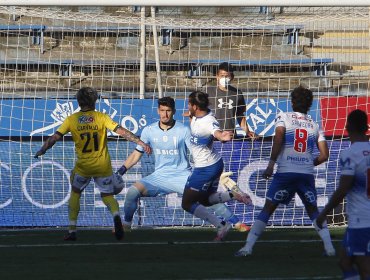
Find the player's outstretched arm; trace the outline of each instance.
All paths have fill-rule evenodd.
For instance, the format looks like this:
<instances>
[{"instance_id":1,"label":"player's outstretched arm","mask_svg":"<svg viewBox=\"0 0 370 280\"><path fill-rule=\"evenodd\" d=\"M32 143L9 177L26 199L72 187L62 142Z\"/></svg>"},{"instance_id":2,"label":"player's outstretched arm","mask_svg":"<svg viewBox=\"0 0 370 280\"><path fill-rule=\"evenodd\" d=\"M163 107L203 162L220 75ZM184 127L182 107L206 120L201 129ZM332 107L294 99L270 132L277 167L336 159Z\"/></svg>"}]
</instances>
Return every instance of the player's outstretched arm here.
<instances>
[{"instance_id":1,"label":"player's outstretched arm","mask_svg":"<svg viewBox=\"0 0 370 280\"><path fill-rule=\"evenodd\" d=\"M214 137L220 141L227 142L225 141L229 141L233 139L233 132L231 131L226 131L218 130L214 132Z\"/></svg>"},{"instance_id":2,"label":"player's outstretched arm","mask_svg":"<svg viewBox=\"0 0 370 280\"><path fill-rule=\"evenodd\" d=\"M141 138L138 137L130 131L120 126L116 129L116 131L115 132L129 141L133 142L143 147L145 153L149 154L153 151L151 151L151 147L139 139Z\"/></svg>"},{"instance_id":3,"label":"player's outstretched arm","mask_svg":"<svg viewBox=\"0 0 370 280\"><path fill-rule=\"evenodd\" d=\"M137 163L138 163L141 158L143 154L143 153L140 152L136 150L134 150L128 157L121 167L117 170L117 173L121 175L121 176L127 172L127 170L128 170Z\"/></svg>"},{"instance_id":4,"label":"player's outstretched arm","mask_svg":"<svg viewBox=\"0 0 370 280\"><path fill-rule=\"evenodd\" d=\"M51 148L62 136L58 133L55 133L47 139L44 143L42 147L41 147L39 151L37 151L34 157L34 158L38 158L40 156L45 154L47 150Z\"/></svg>"}]
</instances>

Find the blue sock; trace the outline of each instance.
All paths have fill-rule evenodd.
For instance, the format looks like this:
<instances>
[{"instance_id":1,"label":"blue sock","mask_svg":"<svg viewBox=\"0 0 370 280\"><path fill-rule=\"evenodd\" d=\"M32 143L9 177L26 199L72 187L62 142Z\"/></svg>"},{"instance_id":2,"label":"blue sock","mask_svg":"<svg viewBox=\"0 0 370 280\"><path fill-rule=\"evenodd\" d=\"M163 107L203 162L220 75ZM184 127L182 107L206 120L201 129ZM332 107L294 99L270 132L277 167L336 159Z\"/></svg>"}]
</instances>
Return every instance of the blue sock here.
<instances>
[{"instance_id":1,"label":"blue sock","mask_svg":"<svg viewBox=\"0 0 370 280\"><path fill-rule=\"evenodd\" d=\"M357 276L359 280L359 274L357 270L355 269L354 269L347 271L343 271L343 279L356 279Z\"/></svg>"},{"instance_id":2,"label":"blue sock","mask_svg":"<svg viewBox=\"0 0 370 280\"><path fill-rule=\"evenodd\" d=\"M259 213L259 214L257 218L259 220L265 223L266 225L270 217L270 214L267 212L263 210Z\"/></svg>"},{"instance_id":3,"label":"blue sock","mask_svg":"<svg viewBox=\"0 0 370 280\"><path fill-rule=\"evenodd\" d=\"M124 221L128 222L132 222L133 217L135 212L137 208L138 201L141 196L141 194L137 188L133 186L131 186L127 192L126 197L125 195L124 210Z\"/></svg>"},{"instance_id":4,"label":"blue sock","mask_svg":"<svg viewBox=\"0 0 370 280\"><path fill-rule=\"evenodd\" d=\"M312 221L318 217L319 213L320 212L316 211L314 212L310 215L309 216L309 217L311 220Z\"/></svg>"}]
</instances>

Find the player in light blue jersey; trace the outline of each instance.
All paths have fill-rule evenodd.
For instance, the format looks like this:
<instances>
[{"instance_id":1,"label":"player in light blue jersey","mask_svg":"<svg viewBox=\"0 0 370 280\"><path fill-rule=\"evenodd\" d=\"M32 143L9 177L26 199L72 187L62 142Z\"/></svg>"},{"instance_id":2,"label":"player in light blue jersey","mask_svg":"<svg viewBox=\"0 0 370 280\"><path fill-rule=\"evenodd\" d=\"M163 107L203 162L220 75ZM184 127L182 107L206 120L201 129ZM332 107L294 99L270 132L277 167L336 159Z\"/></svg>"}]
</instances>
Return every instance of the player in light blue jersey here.
<instances>
[{"instance_id":1,"label":"player in light blue jersey","mask_svg":"<svg viewBox=\"0 0 370 280\"><path fill-rule=\"evenodd\" d=\"M347 280L370 279L370 145L368 136L366 134L368 131L368 121L367 114L363 111L359 110L354 110L348 115L346 127L352 145L347 149L341 152L340 158L341 174L338 188L333 194L328 203L316 219L316 225L321 229L326 223L326 218L338 204L342 202L345 197L347 198L347 204L346 208L348 223L348 227L345 233L342 244L343 249L340 255L340 260L339 264L343 273L343 278Z\"/></svg>"},{"instance_id":2,"label":"player in light blue jersey","mask_svg":"<svg viewBox=\"0 0 370 280\"><path fill-rule=\"evenodd\" d=\"M309 217L312 221L318 216L317 199L317 193L315 188L314 167L328 160L329 152L325 139L318 125L307 114L312 104L313 99L313 95L310 90L300 86L294 89L291 93L291 101L293 112L283 113L279 113L275 122L275 132L272 149L268 166L262 175L266 179L271 177L273 173L275 163L277 160L278 166L277 171L267 192L265 204L254 223L247 237L246 244L236 254L236 256L242 256L251 255L255 243L264 230L270 217L274 212L279 204L288 204L297 192L302 201ZM324 242L325 254L329 256L335 255L335 250L332 244L330 234L326 224L322 229L316 228L319 235ZM320 154L314 159L313 152L315 144L318 147Z\"/></svg>"},{"instance_id":3,"label":"player in light blue jersey","mask_svg":"<svg viewBox=\"0 0 370 280\"><path fill-rule=\"evenodd\" d=\"M219 182L224 166L223 161L219 153L214 149L213 144L215 139L222 141L230 141L233 136L233 132L221 130L218 122L212 113L208 108L209 102L207 94L196 90L189 95L188 107L191 118L191 152L193 157L194 167L187 181L184 192L182 202L182 206L184 210L203 220L207 221L214 225L218 230L218 237L222 240L230 228L230 224L219 220L218 217L209 212L205 206L209 206L219 203L223 203L234 199L244 203L251 203L249 195L239 193L234 191L217 192Z\"/></svg>"},{"instance_id":4,"label":"player in light blue jersey","mask_svg":"<svg viewBox=\"0 0 370 280\"><path fill-rule=\"evenodd\" d=\"M155 171L151 174L141 179L128 189L125 199L124 206L124 210L125 214L123 223L126 229L130 228L137 205L140 197L152 197L174 193L183 194L184 189L187 179L191 173L191 169L188 157L188 147L190 147L190 128L173 119L175 112L175 103L172 97L164 97L158 100L158 113L160 120L144 128L141 135L141 141L151 146L155 159ZM250 230L248 226L241 223L237 217L233 215L226 205L221 203L214 206L213 210L220 216L235 224L237 229L244 231ZM138 145L135 150L131 153L122 166L117 172L122 175L139 161L143 154L143 149Z\"/></svg>"}]
</instances>

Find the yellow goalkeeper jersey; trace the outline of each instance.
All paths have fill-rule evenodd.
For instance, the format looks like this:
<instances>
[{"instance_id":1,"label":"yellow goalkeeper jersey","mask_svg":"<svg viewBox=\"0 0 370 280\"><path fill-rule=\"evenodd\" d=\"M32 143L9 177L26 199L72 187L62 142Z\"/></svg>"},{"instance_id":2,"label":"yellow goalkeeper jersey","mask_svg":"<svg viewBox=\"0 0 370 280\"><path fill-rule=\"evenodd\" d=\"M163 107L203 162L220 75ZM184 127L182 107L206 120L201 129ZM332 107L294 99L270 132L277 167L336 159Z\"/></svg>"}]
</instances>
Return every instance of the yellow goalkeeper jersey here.
<instances>
[{"instance_id":1,"label":"yellow goalkeeper jersey","mask_svg":"<svg viewBox=\"0 0 370 280\"><path fill-rule=\"evenodd\" d=\"M107 129L115 131L119 125L107 115L100 112L90 110L92 111L77 112L66 118L62 124L56 131L63 136L70 132L75 145L75 150L77 157L74 169L75 172L84 177L104 177L112 175L112 169L110 156L108 151L107 140Z\"/></svg>"}]
</instances>

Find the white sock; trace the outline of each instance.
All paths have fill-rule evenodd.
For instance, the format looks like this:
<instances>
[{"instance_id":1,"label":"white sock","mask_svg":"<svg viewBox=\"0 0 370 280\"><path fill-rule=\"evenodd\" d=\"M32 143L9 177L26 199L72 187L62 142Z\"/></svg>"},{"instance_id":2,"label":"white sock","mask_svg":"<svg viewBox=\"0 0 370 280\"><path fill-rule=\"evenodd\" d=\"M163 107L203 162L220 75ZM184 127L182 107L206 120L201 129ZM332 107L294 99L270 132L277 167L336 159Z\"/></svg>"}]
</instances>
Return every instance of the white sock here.
<instances>
[{"instance_id":1,"label":"white sock","mask_svg":"<svg viewBox=\"0 0 370 280\"><path fill-rule=\"evenodd\" d=\"M252 250L254 245L264 230L266 226L266 223L262 221L257 219L252 226L246 240L246 246L248 250Z\"/></svg>"},{"instance_id":2,"label":"white sock","mask_svg":"<svg viewBox=\"0 0 370 280\"><path fill-rule=\"evenodd\" d=\"M330 233L327 227L327 222L323 223L323 228L321 229L317 227L316 226L314 222L314 225L315 229L319 235L322 240L324 244L325 251L331 251L335 250L332 243Z\"/></svg>"},{"instance_id":3,"label":"white sock","mask_svg":"<svg viewBox=\"0 0 370 280\"><path fill-rule=\"evenodd\" d=\"M216 227L218 227L221 223L221 222L218 217L208 211L207 208L202 205L198 205L194 211L193 215L201 219L210 223Z\"/></svg>"},{"instance_id":4,"label":"white sock","mask_svg":"<svg viewBox=\"0 0 370 280\"><path fill-rule=\"evenodd\" d=\"M215 193L210 195L208 199L209 203L213 205L214 204L223 203L231 200L232 199L229 192L217 192Z\"/></svg>"}]
</instances>

